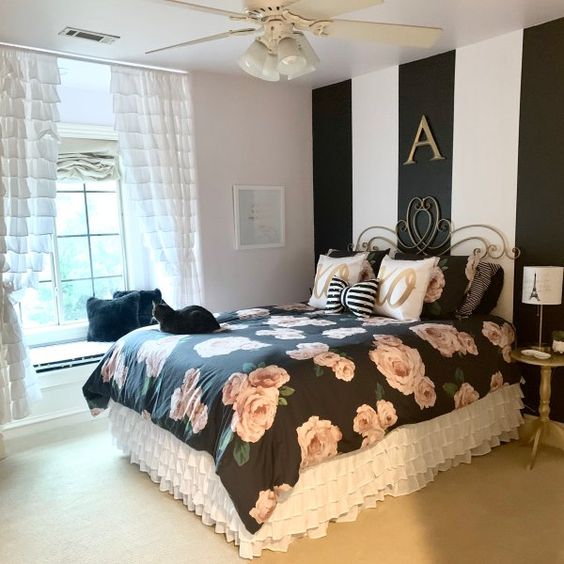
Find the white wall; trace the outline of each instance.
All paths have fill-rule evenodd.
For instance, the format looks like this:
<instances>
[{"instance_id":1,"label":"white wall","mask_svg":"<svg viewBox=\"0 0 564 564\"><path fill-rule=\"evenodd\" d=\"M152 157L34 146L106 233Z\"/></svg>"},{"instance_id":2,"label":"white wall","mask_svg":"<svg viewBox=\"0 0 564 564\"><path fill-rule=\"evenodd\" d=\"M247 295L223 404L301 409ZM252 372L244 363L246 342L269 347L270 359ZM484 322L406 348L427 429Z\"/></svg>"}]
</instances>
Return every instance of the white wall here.
<instances>
[{"instance_id":1,"label":"white wall","mask_svg":"<svg viewBox=\"0 0 564 564\"><path fill-rule=\"evenodd\" d=\"M223 311L237 308L307 299L314 275L311 106L311 91L307 88L280 83L272 84L253 79L206 73L192 74L195 142L197 165L205 306L214 311ZM281 248L235 251L232 185L282 185L286 187L286 246Z\"/></svg>"},{"instance_id":2,"label":"white wall","mask_svg":"<svg viewBox=\"0 0 564 564\"><path fill-rule=\"evenodd\" d=\"M523 31L518 31L457 50L455 73L452 219L455 228L473 224L484 224L494 226L503 232L512 247L515 241L521 69ZM394 227L397 221L398 169L398 66L354 78L352 83L353 143L353 225L355 237L367 226L377 224ZM514 262L508 259L501 259L507 279L498 306L494 312L508 319L513 318L513 292ZM455 254L470 253L476 245L470 244L456 248Z\"/></svg>"},{"instance_id":3,"label":"white wall","mask_svg":"<svg viewBox=\"0 0 564 564\"><path fill-rule=\"evenodd\" d=\"M399 110L399 67L396 66L352 79L352 109L353 163L353 241L367 227L377 225L394 227L397 215L398 195Z\"/></svg>"},{"instance_id":4,"label":"white wall","mask_svg":"<svg viewBox=\"0 0 564 564\"><path fill-rule=\"evenodd\" d=\"M452 220L456 227L481 223L497 227L505 234L511 247L515 245L521 75L523 31L518 31L457 50L455 75L453 163ZM503 317L513 320L513 304L514 262L507 258L500 260L505 272L504 289L495 312ZM467 245L465 250L471 253L472 247ZM462 246L457 249L457 255L463 250Z\"/></svg>"}]
</instances>

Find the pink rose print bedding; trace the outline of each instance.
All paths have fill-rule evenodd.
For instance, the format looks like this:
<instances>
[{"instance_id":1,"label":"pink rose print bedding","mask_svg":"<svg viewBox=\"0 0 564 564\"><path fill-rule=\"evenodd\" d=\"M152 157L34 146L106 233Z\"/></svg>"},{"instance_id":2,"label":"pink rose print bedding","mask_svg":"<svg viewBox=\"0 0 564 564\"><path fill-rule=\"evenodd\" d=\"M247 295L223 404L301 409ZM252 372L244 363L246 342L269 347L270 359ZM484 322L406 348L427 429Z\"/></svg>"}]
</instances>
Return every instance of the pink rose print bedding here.
<instances>
[{"instance_id":1,"label":"pink rose print bedding","mask_svg":"<svg viewBox=\"0 0 564 564\"><path fill-rule=\"evenodd\" d=\"M515 336L512 326L499 318L484 315L453 321L400 322L379 317L360 319L351 314L329 315L302 304L261 307L221 315L218 319L222 328L213 334L172 336L153 328L132 332L121 339L109 350L82 389L93 415L99 413L113 400L151 420L196 450L209 452L215 462L216 470L247 530L257 532L307 469L341 454L374 446L401 425L417 423L469 405L507 385L520 381L516 366L508 362ZM432 292L439 294L443 286L439 275Z\"/></svg>"}]
</instances>

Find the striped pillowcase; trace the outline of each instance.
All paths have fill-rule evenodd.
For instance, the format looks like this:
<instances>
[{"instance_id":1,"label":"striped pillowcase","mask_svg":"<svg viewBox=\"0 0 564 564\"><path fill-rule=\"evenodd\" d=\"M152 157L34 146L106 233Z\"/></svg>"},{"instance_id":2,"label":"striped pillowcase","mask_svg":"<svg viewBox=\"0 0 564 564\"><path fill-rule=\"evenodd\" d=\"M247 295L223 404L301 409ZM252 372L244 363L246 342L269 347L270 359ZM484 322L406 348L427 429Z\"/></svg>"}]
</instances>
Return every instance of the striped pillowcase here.
<instances>
[{"instance_id":1,"label":"striped pillowcase","mask_svg":"<svg viewBox=\"0 0 564 564\"><path fill-rule=\"evenodd\" d=\"M335 276L332 279L328 288L327 295L326 311L329 313L342 313L345 309L349 309L355 316L363 318L370 317L373 313L374 306L378 290L379 282L375 279L369 280L349 286L345 280Z\"/></svg>"},{"instance_id":2,"label":"striped pillowcase","mask_svg":"<svg viewBox=\"0 0 564 564\"><path fill-rule=\"evenodd\" d=\"M501 268L499 263L479 263L477 267L476 272L463 304L458 309L456 313L456 317L461 318L468 317L474 313L480 304L492 282L493 277Z\"/></svg>"}]
</instances>

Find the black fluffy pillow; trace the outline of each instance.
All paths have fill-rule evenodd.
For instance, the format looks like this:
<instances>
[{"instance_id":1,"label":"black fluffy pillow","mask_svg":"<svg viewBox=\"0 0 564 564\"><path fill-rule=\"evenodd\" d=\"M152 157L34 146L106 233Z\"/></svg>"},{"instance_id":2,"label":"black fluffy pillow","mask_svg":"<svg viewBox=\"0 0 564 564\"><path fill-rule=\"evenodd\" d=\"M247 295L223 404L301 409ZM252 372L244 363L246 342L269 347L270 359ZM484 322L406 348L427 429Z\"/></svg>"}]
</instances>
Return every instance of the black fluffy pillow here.
<instances>
[{"instance_id":1,"label":"black fluffy pillow","mask_svg":"<svg viewBox=\"0 0 564 564\"><path fill-rule=\"evenodd\" d=\"M364 269L361 273L361 277L360 281L377 278L380 267L384 257L390 253L390 249L380 251L368 251L367 260L373 272L365 272ZM363 251L356 252L352 251L343 251L332 249L330 249L326 255L335 258L342 258L351 257Z\"/></svg>"},{"instance_id":2,"label":"black fluffy pillow","mask_svg":"<svg viewBox=\"0 0 564 564\"><path fill-rule=\"evenodd\" d=\"M87 300L87 313L89 324L87 338L88 341L114 342L131 331L139 327L139 321L138 317L140 296L139 292L133 292L128 295L110 300L105 300L92 297Z\"/></svg>"},{"instance_id":3,"label":"black fluffy pillow","mask_svg":"<svg viewBox=\"0 0 564 564\"><path fill-rule=\"evenodd\" d=\"M428 288L422 313L422 318L435 319L453 318L455 313L464 301L468 282L466 274L466 268L469 258L468 256L445 256L440 258L438 265L432 272L432 276ZM398 260L420 260L430 257L419 255L414 255L403 253L396 253L394 258Z\"/></svg>"},{"instance_id":4,"label":"black fluffy pillow","mask_svg":"<svg viewBox=\"0 0 564 564\"><path fill-rule=\"evenodd\" d=\"M145 326L157 323L153 319L153 303L159 304L162 299L161 292L157 287L155 290L149 291L145 290L135 291L115 291L112 298L118 298L129 295L133 292L136 292L140 294L139 307L139 312L138 316L139 320L139 326Z\"/></svg>"}]
</instances>

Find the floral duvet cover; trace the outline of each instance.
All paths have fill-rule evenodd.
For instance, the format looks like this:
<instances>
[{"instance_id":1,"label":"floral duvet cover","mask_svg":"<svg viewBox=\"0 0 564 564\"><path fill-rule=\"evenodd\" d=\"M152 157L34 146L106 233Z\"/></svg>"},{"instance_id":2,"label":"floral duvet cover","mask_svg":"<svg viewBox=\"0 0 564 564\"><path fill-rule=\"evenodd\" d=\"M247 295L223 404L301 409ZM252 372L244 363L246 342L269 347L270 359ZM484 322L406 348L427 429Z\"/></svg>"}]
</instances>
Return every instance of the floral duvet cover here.
<instances>
[{"instance_id":1,"label":"floral duvet cover","mask_svg":"<svg viewBox=\"0 0 564 564\"><path fill-rule=\"evenodd\" d=\"M300 470L335 456L373 445L398 426L424 421L464 407L500 387L520 381L516 367L509 362L514 335L512 325L492 316L475 316L465 320L404 323L380 316L361 320L349 314L329 315L301 303L244 310L219 316L222 329L214 334L177 336L163 333L155 327L136 330L114 343L82 389L93 415L106 408L110 399L132 409L168 431L194 449L206 451L214 458L216 470L249 533L257 532L273 511L279 499L297 483Z\"/></svg>"}]
</instances>

